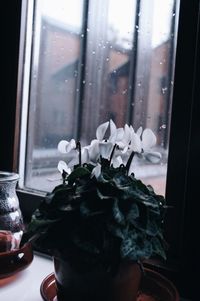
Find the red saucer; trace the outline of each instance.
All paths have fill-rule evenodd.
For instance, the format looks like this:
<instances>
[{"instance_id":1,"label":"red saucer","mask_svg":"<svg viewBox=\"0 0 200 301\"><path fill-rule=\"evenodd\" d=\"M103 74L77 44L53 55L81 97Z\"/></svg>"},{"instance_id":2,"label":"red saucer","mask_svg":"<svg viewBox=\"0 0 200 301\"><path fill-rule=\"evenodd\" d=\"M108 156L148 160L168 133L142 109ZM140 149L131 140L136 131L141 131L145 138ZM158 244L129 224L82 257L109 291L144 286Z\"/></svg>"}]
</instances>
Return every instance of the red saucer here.
<instances>
[{"instance_id":1,"label":"red saucer","mask_svg":"<svg viewBox=\"0 0 200 301\"><path fill-rule=\"evenodd\" d=\"M138 293L137 301L156 301L160 300L171 301L180 301L179 295L177 290L173 283L166 278L160 274L152 270L148 269L145 268L145 275L143 278L141 285L141 289ZM54 273L53 273L49 275L42 281L40 288L41 295L44 301L57 301L56 293L55 278Z\"/></svg>"},{"instance_id":2,"label":"red saucer","mask_svg":"<svg viewBox=\"0 0 200 301\"><path fill-rule=\"evenodd\" d=\"M32 249L31 244L28 243L24 245L21 248L10 251L4 252L0 252L0 279L3 278L9 277L22 270L28 267L32 261L33 259L33 253Z\"/></svg>"},{"instance_id":3,"label":"red saucer","mask_svg":"<svg viewBox=\"0 0 200 301\"><path fill-rule=\"evenodd\" d=\"M56 293L55 280L54 273L53 273L49 275L42 281L42 283L40 287L40 292L42 297L44 301L57 301Z\"/></svg>"}]
</instances>

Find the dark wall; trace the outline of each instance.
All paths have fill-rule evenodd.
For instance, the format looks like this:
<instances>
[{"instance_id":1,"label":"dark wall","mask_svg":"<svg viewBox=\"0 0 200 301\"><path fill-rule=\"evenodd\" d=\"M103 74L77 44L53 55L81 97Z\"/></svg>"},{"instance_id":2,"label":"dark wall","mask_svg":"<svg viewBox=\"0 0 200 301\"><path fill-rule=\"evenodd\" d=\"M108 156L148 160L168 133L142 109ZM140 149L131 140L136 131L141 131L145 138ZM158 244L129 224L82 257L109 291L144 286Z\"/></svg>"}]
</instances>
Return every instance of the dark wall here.
<instances>
[{"instance_id":1,"label":"dark wall","mask_svg":"<svg viewBox=\"0 0 200 301\"><path fill-rule=\"evenodd\" d=\"M1 2L1 8L0 12L1 18L1 63L1 78L0 101L1 105L0 112L0 170L12 170L13 163L14 141L15 113L16 99L17 77L18 60L19 42L20 26L21 4L21 0L12 0L8 1Z\"/></svg>"}]
</instances>

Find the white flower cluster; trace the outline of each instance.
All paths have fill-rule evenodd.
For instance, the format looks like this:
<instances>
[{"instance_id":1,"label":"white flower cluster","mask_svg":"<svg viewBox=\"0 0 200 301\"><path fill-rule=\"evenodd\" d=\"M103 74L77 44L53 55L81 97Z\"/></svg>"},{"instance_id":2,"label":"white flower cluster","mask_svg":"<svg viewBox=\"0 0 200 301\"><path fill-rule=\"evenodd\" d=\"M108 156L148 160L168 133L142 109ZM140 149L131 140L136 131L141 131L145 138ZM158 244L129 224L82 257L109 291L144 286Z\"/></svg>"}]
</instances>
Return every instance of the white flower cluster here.
<instances>
[{"instance_id":1,"label":"white flower cluster","mask_svg":"<svg viewBox=\"0 0 200 301\"><path fill-rule=\"evenodd\" d=\"M115 168L119 167L121 164L126 165L131 154L141 154L148 158L152 163L158 163L161 158L161 153L151 151L151 149L156 143L156 137L152 130L147 128L143 131L142 126L135 132L132 126L125 125L124 128L117 128L114 122L111 120L98 126L96 133L96 139L92 140L89 145L82 147L73 139L69 141L61 140L58 145L58 149L61 153L66 154L66 162L60 160L58 164L58 169L62 174L64 170L66 174L70 174L74 166L79 164L80 165L87 163L94 165L94 168L91 174L98 178L101 172L101 158L109 160L111 165ZM109 126L110 134L108 139L104 138ZM131 165L129 169L129 175L133 172Z\"/></svg>"}]
</instances>

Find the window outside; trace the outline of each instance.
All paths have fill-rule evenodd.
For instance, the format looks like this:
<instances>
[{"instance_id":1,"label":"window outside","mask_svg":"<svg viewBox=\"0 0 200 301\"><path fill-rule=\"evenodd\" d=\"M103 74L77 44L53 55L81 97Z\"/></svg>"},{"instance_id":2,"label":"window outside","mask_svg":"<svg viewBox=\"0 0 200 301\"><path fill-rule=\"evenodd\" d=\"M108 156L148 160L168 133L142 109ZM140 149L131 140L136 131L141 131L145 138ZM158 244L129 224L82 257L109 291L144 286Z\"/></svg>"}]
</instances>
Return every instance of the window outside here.
<instances>
[{"instance_id":1,"label":"window outside","mask_svg":"<svg viewBox=\"0 0 200 301\"><path fill-rule=\"evenodd\" d=\"M146 161L136 163L135 174L154 187L157 193L165 194L171 111L173 87L173 68L175 61L176 35L178 16L178 1L172 0L160 1L162 0L140 1L127 0L119 1L112 0L92 1L76 0L72 1L50 0L38 0L30 3L28 11L26 55L27 57L24 74L23 103L22 128L20 167L21 174L25 174L20 183L21 187L32 190L49 191L57 184L59 174L57 170L57 164L60 158L57 148L58 142L62 139L70 140L72 138L80 139L83 145L95 138L95 130L99 124L111 119L116 123L117 127L123 127L125 123L132 124L135 130L142 126L151 128L157 136L157 142L156 149L162 153L162 161L155 165ZM33 17L33 25L29 20ZM27 127L27 137L24 123Z\"/></svg>"}]
</instances>

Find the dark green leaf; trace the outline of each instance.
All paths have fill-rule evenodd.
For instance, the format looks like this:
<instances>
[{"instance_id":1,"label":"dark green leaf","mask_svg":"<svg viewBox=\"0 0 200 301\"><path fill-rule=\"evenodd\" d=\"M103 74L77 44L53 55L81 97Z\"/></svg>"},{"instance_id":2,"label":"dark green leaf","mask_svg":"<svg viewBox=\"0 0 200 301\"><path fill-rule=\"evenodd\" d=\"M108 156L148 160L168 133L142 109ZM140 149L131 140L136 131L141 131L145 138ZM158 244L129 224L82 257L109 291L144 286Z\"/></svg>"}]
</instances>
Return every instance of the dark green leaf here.
<instances>
[{"instance_id":1,"label":"dark green leaf","mask_svg":"<svg viewBox=\"0 0 200 301\"><path fill-rule=\"evenodd\" d=\"M164 259L166 259L166 256L165 251L162 245L161 244L160 240L158 238L154 237L154 239L153 237L151 241L152 245L152 250L155 255L159 255L160 256Z\"/></svg>"},{"instance_id":2,"label":"dark green leaf","mask_svg":"<svg viewBox=\"0 0 200 301\"><path fill-rule=\"evenodd\" d=\"M133 221L137 218L139 217L139 210L137 204L133 203L132 205L131 203L131 207L130 210L129 210L126 218L127 220L128 221L133 224Z\"/></svg>"},{"instance_id":3,"label":"dark green leaf","mask_svg":"<svg viewBox=\"0 0 200 301\"><path fill-rule=\"evenodd\" d=\"M118 201L116 199L113 206L113 217L116 222L123 225L125 224L125 220L124 216L120 210L118 205Z\"/></svg>"},{"instance_id":4,"label":"dark green leaf","mask_svg":"<svg viewBox=\"0 0 200 301\"><path fill-rule=\"evenodd\" d=\"M89 170L85 167L78 167L68 176L67 181L71 184L73 184L77 179L91 174Z\"/></svg>"}]
</instances>

